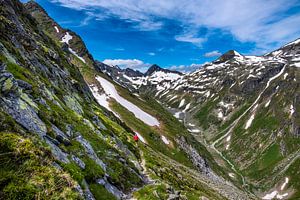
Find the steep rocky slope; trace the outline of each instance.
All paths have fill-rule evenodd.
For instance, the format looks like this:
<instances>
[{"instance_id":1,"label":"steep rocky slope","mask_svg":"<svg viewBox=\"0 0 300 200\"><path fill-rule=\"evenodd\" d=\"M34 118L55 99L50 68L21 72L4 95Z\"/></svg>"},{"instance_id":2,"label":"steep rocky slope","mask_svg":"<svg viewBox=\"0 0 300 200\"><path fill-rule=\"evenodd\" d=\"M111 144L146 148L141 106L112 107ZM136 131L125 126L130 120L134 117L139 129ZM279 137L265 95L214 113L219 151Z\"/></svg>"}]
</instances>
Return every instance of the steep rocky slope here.
<instances>
[{"instance_id":1,"label":"steep rocky slope","mask_svg":"<svg viewBox=\"0 0 300 200\"><path fill-rule=\"evenodd\" d=\"M144 79L151 79L151 75L145 78L135 77L130 78L138 95L149 94L153 96L167 109L184 124L191 134L211 152L219 164L227 170L231 180L241 185L248 191L264 199L295 199L299 198L299 156L299 118L298 114L299 104L300 41L299 39L263 56L244 56L233 50L229 51L213 62L205 65L197 71L179 77L172 81L143 82ZM165 80L164 76L160 75L161 79Z\"/></svg>"},{"instance_id":2,"label":"steep rocky slope","mask_svg":"<svg viewBox=\"0 0 300 200\"><path fill-rule=\"evenodd\" d=\"M49 17L45 11L33 1L23 4L15 0L1 0L0 15L0 119L0 178L0 199L125 199L129 198L148 199L197 199L201 198L220 199L251 199L256 197L242 189L239 185L229 182L227 173L217 165L212 156L203 145L190 135L184 126L149 95L134 95L125 88L113 82L92 58L80 37L70 30L65 30ZM150 75L160 77L159 73L171 74L168 83L173 82L174 73L181 77L181 74L166 71L156 70ZM142 142L134 143L132 137L136 131L140 136ZM126 76L142 76L137 72L128 71Z\"/></svg>"}]
</instances>

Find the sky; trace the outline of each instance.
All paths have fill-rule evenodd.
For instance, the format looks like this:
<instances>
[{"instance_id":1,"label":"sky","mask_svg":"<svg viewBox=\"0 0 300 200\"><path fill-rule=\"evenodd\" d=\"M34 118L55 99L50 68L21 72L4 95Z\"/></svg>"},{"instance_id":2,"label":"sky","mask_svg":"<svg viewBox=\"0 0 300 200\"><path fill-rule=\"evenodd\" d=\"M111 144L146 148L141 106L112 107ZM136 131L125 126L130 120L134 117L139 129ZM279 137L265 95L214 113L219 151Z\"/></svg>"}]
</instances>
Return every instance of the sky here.
<instances>
[{"instance_id":1,"label":"sky","mask_svg":"<svg viewBox=\"0 0 300 200\"><path fill-rule=\"evenodd\" d=\"M262 55L300 37L300 0L83 0L36 0L48 13L51 17L63 27L70 29L81 36L94 58L107 64L118 65L123 68L128 67L144 71L152 64L157 64L162 67L187 72L198 68L204 63L214 60L227 51L233 49L245 55Z\"/></svg>"}]
</instances>

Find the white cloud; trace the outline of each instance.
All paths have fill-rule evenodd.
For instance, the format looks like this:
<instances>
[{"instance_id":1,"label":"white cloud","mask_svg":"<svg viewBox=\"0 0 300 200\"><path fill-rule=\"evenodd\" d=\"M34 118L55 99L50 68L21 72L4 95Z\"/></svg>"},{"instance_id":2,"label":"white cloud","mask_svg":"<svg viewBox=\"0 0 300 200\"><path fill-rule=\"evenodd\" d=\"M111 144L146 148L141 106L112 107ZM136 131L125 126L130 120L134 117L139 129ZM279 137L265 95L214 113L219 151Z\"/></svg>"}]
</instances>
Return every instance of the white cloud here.
<instances>
[{"instance_id":1,"label":"white cloud","mask_svg":"<svg viewBox=\"0 0 300 200\"><path fill-rule=\"evenodd\" d=\"M150 31L159 29L163 27L165 19L178 21L185 29L183 33L175 37L176 40L184 42L190 42L198 46L205 41L205 37L193 33L203 27L209 30L219 30L230 33L238 40L242 42L254 42L260 48L268 48L275 45L282 44L299 37L300 33L300 13L287 14L288 10L300 4L298 0L203 0L165 0L161 1L153 0L109 0L88 0L84 1L80 0L51 0L52 2L59 3L63 6L79 10L84 10L88 12L93 12L103 17L103 15L117 17L124 20L136 23L136 28L143 30Z\"/></svg>"},{"instance_id":2,"label":"white cloud","mask_svg":"<svg viewBox=\"0 0 300 200\"><path fill-rule=\"evenodd\" d=\"M115 66L117 65L118 66L121 68L128 68L137 69L141 71L144 71L148 69L151 65L152 64L144 63L143 61L136 59L106 59L102 62L108 65Z\"/></svg>"},{"instance_id":3,"label":"white cloud","mask_svg":"<svg viewBox=\"0 0 300 200\"><path fill-rule=\"evenodd\" d=\"M116 48L113 50L118 51L125 51L125 49L123 48Z\"/></svg>"},{"instance_id":4,"label":"white cloud","mask_svg":"<svg viewBox=\"0 0 300 200\"><path fill-rule=\"evenodd\" d=\"M196 70L202 67L204 65L202 64L193 64L189 65L174 65L168 68L171 70L174 70L184 72L191 72Z\"/></svg>"},{"instance_id":5,"label":"white cloud","mask_svg":"<svg viewBox=\"0 0 300 200\"><path fill-rule=\"evenodd\" d=\"M211 57L215 57L223 55L218 51L216 50L214 51L208 52L204 54L204 57L209 57L207 58Z\"/></svg>"},{"instance_id":6,"label":"white cloud","mask_svg":"<svg viewBox=\"0 0 300 200\"><path fill-rule=\"evenodd\" d=\"M153 56L155 56L157 54L153 52L149 52L148 55Z\"/></svg>"},{"instance_id":7,"label":"white cloud","mask_svg":"<svg viewBox=\"0 0 300 200\"><path fill-rule=\"evenodd\" d=\"M206 38L197 37L195 34L187 33L188 34L179 35L175 36L175 40L182 42L186 42L191 43L199 47L202 47L202 43L206 41Z\"/></svg>"}]
</instances>

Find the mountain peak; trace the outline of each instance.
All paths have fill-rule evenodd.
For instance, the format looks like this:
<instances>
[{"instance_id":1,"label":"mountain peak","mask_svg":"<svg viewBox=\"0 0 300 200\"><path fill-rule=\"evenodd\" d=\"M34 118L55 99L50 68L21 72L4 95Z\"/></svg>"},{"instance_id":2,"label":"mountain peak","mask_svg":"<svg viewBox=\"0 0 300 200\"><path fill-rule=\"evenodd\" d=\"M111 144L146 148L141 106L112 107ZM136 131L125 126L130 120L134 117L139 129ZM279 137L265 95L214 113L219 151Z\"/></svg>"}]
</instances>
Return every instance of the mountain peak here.
<instances>
[{"instance_id":1,"label":"mountain peak","mask_svg":"<svg viewBox=\"0 0 300 200\"><path fill-rule=\"evenodd\" d=\"M160 71L168 73L175 73L181 75L182 75L182 73L178 71L176 71L165 69L161 67L156 64L154 64L146 71L145 76L149 76L153 74L155 72Z\"/></svg>"},{"instance_id":2,"label":"mountain peak","mask_svg":"<svg viewBox=\"0 0 300 200\"><path fill-rule=\"evenodd\" d=\"M145 75L148 76L152 74L157 71L163 71L163 68L162 68L156 64L154 64L146 71Z\"/></svg>"},{"instance_id":3,"label":"mountain peak","mask_svg":"<svg viewBox=\"0 0 300 200\"><path fill-rule=\"evenodd\" d=\"M241 54L234 50L230 50L228 51L218 58L215 62L215 63L224 62L229 60L235 57L243 57Z\"/></svg>"}]
</instances>

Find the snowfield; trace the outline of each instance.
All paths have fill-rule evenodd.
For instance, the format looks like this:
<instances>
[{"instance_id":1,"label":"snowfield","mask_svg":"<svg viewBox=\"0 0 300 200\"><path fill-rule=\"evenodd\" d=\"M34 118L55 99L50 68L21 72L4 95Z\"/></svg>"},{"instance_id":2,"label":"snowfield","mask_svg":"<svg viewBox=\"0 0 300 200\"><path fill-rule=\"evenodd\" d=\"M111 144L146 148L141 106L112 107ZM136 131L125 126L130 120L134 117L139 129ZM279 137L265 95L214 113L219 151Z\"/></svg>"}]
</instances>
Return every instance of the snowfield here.
<instances>
[{"instance_id":1,"label":"snowfield","mask_svg":"<svg viewBox=\"0 0 300 200\"><path fill-rule=\"evenodd\" d=\"M106 94L101 94L99 93L99 89L96 87L98 86L90 85L90 89L93 95L99 104L109 110L112 111L109 106L108 98Z\"/></svg>"},{"instance_id":2,"label":"snowfield","mask_svg":"<svg viewBox=\"0 0 300 200\"><path fill-rule=\"evenodd\" d=\"M96 79L100 83L104 90L105 94L109 97L114 99L120 104L135 115L135 117L139 119L150 126L159 126L159 121L155 118L142 110L138 107L132 103L128 101L119 95L113 84L108 81L105 79L99 76L97 76Z\"/></svg>"}]
</instances>

